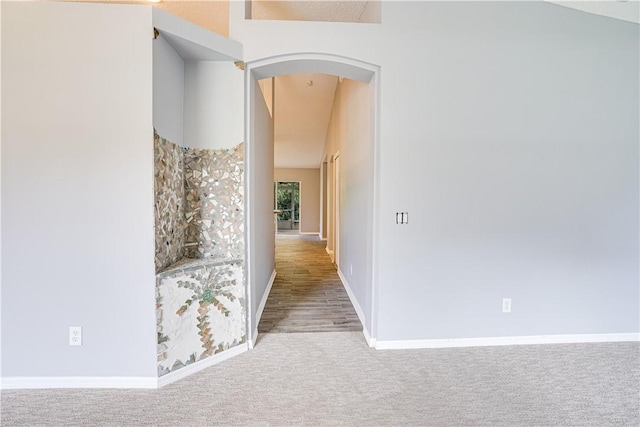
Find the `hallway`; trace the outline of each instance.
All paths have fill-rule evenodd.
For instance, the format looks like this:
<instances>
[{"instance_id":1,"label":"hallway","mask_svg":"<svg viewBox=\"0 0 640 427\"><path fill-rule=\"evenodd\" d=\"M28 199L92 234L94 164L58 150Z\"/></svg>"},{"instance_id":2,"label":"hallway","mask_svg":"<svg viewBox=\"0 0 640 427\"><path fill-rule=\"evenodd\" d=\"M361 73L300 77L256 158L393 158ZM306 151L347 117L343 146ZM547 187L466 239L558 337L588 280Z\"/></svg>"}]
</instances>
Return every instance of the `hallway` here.
<instances>
[{"instance_id":1,"label":"hallway","mask_svg":"<svg viewBox=\"0 0 640 427\"><path fill-rule=\"evenodd\" d=\"M266 332L279 333L361 331L362 326L345 290L334 266L325 250L325 243L315 236L281 233L276 238L276 267L277 275L267 301L258 329L262 333Z\"/></svg>"}]
</instances>

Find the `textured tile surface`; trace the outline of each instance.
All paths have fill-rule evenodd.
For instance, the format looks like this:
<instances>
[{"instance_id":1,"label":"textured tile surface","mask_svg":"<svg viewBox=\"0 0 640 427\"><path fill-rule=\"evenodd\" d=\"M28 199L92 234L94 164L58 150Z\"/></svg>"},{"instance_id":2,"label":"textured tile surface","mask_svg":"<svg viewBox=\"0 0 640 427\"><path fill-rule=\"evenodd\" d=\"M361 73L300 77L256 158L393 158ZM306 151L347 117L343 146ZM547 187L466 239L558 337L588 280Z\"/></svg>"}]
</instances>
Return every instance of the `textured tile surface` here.
<instances>
[{"instance_id":1,"label":"textured tile surface","mask_svg":"<svg viewBox=\"0 0 640 427\"><path fill-rule=\"evenodd\" d=\"M182 262L158 275L156 285L158 345L158 372L160 376L245 342L246 336L246 321L243 267L243 261L222 262L209 260L198 260L192 263Z\"/></svg>"},{"instance_id":2,"label":"textured tile surface","mask_svg":"<svg viewBox=\"0 0 640 427\"><path fill-rule=\"evenodd\" d=\"M162 375L245 342L246 338L246 309L243 259L244 255L243 143L231 149L190 149L179 147L156 134L154 140L155 170L155 221L156 307L158 342L158 374Z\"/></svg>"},{"instance_id":3,"label":"textured tile surface","mask_svg":"<svg viewBox=\"0 0 640 427\"><path fill-rule=\"evenodd\" d=\"M154 182L155 240L155 264L157 272L180 260L184 255L184 237L185 227L184 206L185 198L183 149L154 133L154 172L155 178Z\"/></svg>"},{"instance_id":4,"label":"textured tile surface","mask_svg":"<svg viewBox=\"0 0 640 427\"><path fill-rule=\"evenodd\" d=\"M185 246L185 255L190 258L204 258L208 257L234 259L244 257L244 251L243 143L231 149L208 150L198 149L187 149L184 154L185 174L185 196L186 200L185 211L186 223Z\"/></svg>"},{"instance_id":5,"label":"textured tile surface","mask_svg":"<svg viewBox=\"0 0 640 427\"><path fill-rule=\"evenodd\" d=\"M277 275L266 304L259 326L259 332L317 332L340 331L362 331L362 326L338 275L335 267L325 250L326 243L316 237L294 234L279 234L276 240L276 267Z\"/></svg>"}]
</instances>

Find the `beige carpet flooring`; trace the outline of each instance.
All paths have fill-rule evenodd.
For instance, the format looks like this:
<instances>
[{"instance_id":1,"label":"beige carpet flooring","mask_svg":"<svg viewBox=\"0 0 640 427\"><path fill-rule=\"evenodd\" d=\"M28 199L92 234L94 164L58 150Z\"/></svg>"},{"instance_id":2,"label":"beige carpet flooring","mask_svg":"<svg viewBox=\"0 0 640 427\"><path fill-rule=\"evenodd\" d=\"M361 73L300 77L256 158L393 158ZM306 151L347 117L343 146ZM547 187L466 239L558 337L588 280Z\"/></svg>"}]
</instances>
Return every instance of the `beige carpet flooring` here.
<instances>
[{"instance_id":1,"label":"beige carpet flooring","mask_svg":"<svg viewBox=\"0 0 640 427\"><path fill-rule=\"evenodd\" d=\"M333 332L329 333L263 334L255 349L158 390L56 390L4 391L1 397L1 425L6 426L211 426L216 425L299 426L638 426L640 422L640 346L636 343L513 346L445 349L376 351L367 347L360 332Z\"/></svg>"},{"instance_id":2,"label":"beige carpet flooring","mask_svg":"<svg viewBox=\"0 0 640 427\"><path fill-rule=\"evenodd\" d=\"M296 332L316 332L361 331L362 326L337 273L335 265L331 261L325 249L326 244L316 236L302 235L294 233L280 233L276 239L276 267L277 275L271 290L258 328L259 332L287 333Z\"/></svg>"}]
</instances>

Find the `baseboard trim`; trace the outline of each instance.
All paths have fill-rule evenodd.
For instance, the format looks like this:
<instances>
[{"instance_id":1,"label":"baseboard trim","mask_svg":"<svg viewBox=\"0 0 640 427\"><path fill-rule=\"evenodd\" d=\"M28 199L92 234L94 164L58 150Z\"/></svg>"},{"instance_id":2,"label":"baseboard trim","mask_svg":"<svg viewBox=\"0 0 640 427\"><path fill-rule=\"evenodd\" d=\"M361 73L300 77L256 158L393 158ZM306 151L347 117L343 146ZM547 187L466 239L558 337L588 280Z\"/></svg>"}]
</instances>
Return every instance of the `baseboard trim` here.
<instances>
[{"instance_id":1,"label":"baseboard trim","mask_svg":"<svg viewBox=\"0 0 640 427\"><path fill-rule=\"evenodd\" d=\"M4 390L15 389L102 389L108 388L119 389L154 389L158 387L158 377L3 377L0 381L0 389Z\"/></svg>"},{"instance_id":2,"label":"baseboard trim","mask_svg":"<svg viewBox=\"0 0 640 427\"><path fill-rule=\"evenodd\" d=\"M337 272L339 277L355 310L362 325L366 324L365 323L365 319L364 312L358 302L349 284L344 275L338 267Z\"/></svg>"},{"instance_id":3,"label":"baseboard trim","mask_svg":"<svg viewBox=\"0 0 640 427\"><path fill-rule=\"evenodd\" d=\"M365 339L367 343L370 348L375 348L376 344L376 339L371 337L370 333L369 332L366 327L363 326L363 332L362 330Z\"/></svg>"},{"instance_id":4,"label":"baseboard trim","mask_svg":"<svg viewBox=\"0 0 640 427\"><path fill-rule=\"evenodd\" d=\"M546 344L596 343L605 342L630 342L640 341L640 334L636 333L620 333L618 334L590 334L556 335L522 336L502 337L463 338L449 339L417 340L377 340L374 345L376 349L382 350L387 349L415 349L438 348L470 347L483 346L527 345Z\"/></svg>"},{"instance_id":5,"label":"baseboard trim","mask_svg":"<svg viewBox=\"0 0 640 427\"><path fill-rule=\"evenodd\" d=\"M274 269L271 276L256 313L256 325L259 323L265 307L272 287L274 283L277 273L275 269Z\"/></svg>"},{"instance_id":6,"label":"baseboard trim","mask_svg":"<svg viewBox=\"0 0 640 427\"><path fill-rule=\"evenodd\" d=\"M274 269L268 283L266 290L258 307L256 315L255 329L253 332L252 339L248 341L248 348L253 349L257 341L258 335L258 326L269 296L272 287L274 283L275 279L277 275L277 271Z\"/></svg>"},{"instance_id":7,"label":"baseboard trim","mask_svg":"<svg viewBox=\"0 0 640 427\"><path fill-rule=\"evenodd\" d=\"M371 337L371 336L365 325L366 325L365 319L364 312L358 302L348 282L339 268L338 268L337 272L345 290L357 314L361 324L363 325L363 334L366 341L369 347L375 347L376 339Z\"/></svg>"},{"instance_id":8,"label":"baseboard trim","mask_svg":"<svg viewBox=\"0 0 640 427\"><path fill-rule=\"evenodd\" d=\"M325 251L331 256L333 255L333 250L328 249L328 247L325 247Z\"/></svg>"},{"instance_id":9,"label":"baseboard trim","mask_svg":"<svg viewBox=\"0 0 640 427\"><path fill-rule=\"evenodd\" d=\"M300 232L301 235L311 235L321 237L319 232Z\"/></svg>"},{"instance_id":10,"label":"baseboard trim","mask_svg":"<svg viewBox=\"0 0 640 427\"><path fill-rule=\"evenodd\" d=\"M244 343L182 368L158 378L159 377L1 377L0 382L0 390L23 389L155 389L177 381L247 351L248 344Z\"/></svg>"},{"instance_id":11,"label":"baseboard trim","mask_svg":"<svg viewBox=\"0 0 640 427\"><path fill-rule=\"evenodd\" d=\"M244 343L199 361L191 364L162 376L157 379L157 388L173 383L207 368L222 362L247 351L248 349L248 344Z\"/></svg>"}]
</instances>

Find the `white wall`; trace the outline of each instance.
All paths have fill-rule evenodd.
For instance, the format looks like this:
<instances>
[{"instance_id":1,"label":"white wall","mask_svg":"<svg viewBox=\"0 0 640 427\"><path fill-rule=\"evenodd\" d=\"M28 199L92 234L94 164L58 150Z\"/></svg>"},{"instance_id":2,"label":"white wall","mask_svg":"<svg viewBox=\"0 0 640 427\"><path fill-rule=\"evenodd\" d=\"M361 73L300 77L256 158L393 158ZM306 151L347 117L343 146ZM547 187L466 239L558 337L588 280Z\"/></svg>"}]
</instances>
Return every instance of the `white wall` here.
<instances>
[{"instance_id":1,"label":"white wall","mask_svg":"<svg viewBox=\"0 0 640 427\"><path fill-rule=\"evenodd\" d=\"M1 101L2 87L2 60L1 47L0 50L0 237L2 234L2 223L3 225L2 216L2 199L1 194L3 170L2 169L2 124L2 106L3 102ZM2 305L1 301L2 291L2 250L1 237L0 238L0 319L2 319ZM3 353L2 348L2 330L0 324L0 377L2 374L2 357ZM2 3L0 3L0 48L2 45Z\"/></svg>"},{"instance_id":2,"label":"white wall","mask_svg":"<svg viewBox=\"0 0 640 427\"><path fill-rule=\"evenodd\" d=\"M319 233L320 219L320 169L308 168L274 168L274 180L286 182L300 182L300 232L305 233Z\"/></svg>"},{"instance_id":3,"label":"white wall","mask_svg":"<svg viewBox=\"0 0 640 427\"><path fill-rule=\"evenodd\" d=\"M342 274L355 297L361 313L366 317L370 310L370 289L367 285L368 281L368 273L371 269L371 235L373 216L373 201L372 197L373 185L373 147L372 134L370 84L346 79L337 85L324 151L330 157L339 152L340 158L339 221L340 245L338 265ZM370 331L370 318L361 319L366 327ZM335 250L334 242L331 240L331 248Z\"/></svg>"},{"instance_id":4,"label":"white wall","mask_svg":"<svg viewBox=\"0 0 640 427\"><path fill-rule=\"evenodd\" d=\"M159 135L178 145L183 145L183 115L184 93L184 62L178 54L167 42L161 34L153 43L153 124Z\"/></svg>"},{"instance_id":5,"label":"white wall","mask_svg":"<svg viewBox=\"0 0 640 427\"><path fill-rule=\"evenodd\" d=\"M259 85L267 107L270 114L273 118L274 89L275 83L275 78L271 78L267 79L263 79L258 81Z\"/></svg>"},{"instance_id":6,"label":"white wall","mask_svg":"<svg viewBox=\"0 0 640 427\"><path fill-rule=\"evenodd\" d=\"M262 159L262 162L254 162L255 167L247 172L250 193L249 202L249 247L249 280L251 304L250 327L251 340L255 339L254 331L257 331L257 308L266 296L269 281L275 269L275 235L273 209L274 155L274 145L273 134L274 124L257 82L254 82L252 89L254 97L253 110L251 115L254 126L249 127L256 131L247 149L247 155L254 159Z\"/></svg>"},{"instance_id":7,"label":"white wall","mask_svg":"<svg viewBox=\"0 0 640 427\"><path fill-rule=\"evenodd\" d=\"M324 160L321 167L320 180L321 190L320 217L321 217L320 230L321 238L326 240L327 236L327 218L328 202L327 198L328 194L328 163Z\"/></svg>"},{"instance_id":8,"label":"white wall","mask_svg":"<svg viewBox=\"0 0 640 427\"><path fill-rule=\"evenodd\" d=\"M331 53L381 65L379 143L379 225L375 230L378 248L377 328L371 332L380 340L411 340L467 337L638 332L639 299L638 280L638 71L639 25L597 16L546 3L530 2L383 2L381 24L253 21L242 19L242 7L231 2L230 36L244 44L245 61L298 52ZM395 211L409 211L411 225L395 225ZM513 314L501 314L501 298L513 298Z\"/></svg>"},{"instance_id":9,"label":"white wall","mask_svg":"<svg viewBox=\"0 0 640 427\"><path fill-rule=\"evenodd\" d=\"M151 7L111 6L92 4L2 2L2 230L2 377L156 377L156 346L153 211L152 86ZM83 326L84 340L82 347L68 346L68 326Z\"/></svg>"},{"instance_id":10,"label":"white wall","mask_svg":"<svg viewBox=\"0 0 640 427\"><path fill-rule=\"evenodd\" d=\"M184 142L185 146L196 148L228 148L233 147L244 141L244 73L231 62L223 61L185 61L184 134Z\"/></svg>"}]
</instances>

